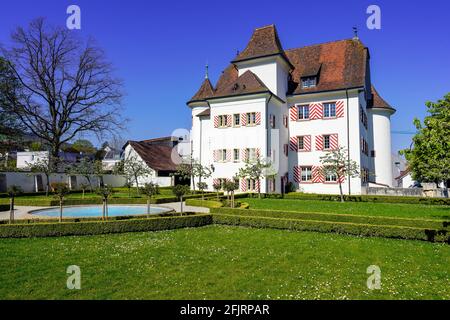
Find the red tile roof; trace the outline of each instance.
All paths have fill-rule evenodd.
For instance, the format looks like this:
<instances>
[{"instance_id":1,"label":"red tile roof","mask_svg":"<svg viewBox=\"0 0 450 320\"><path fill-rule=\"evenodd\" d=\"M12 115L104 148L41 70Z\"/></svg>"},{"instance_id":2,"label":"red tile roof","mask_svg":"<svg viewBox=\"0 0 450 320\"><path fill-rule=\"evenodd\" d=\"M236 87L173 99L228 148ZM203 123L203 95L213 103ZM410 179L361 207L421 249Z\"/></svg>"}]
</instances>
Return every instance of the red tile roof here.
<instances>
[{"instance_id":1,"label":"red tile roof","mask_svg":"<svg viewBox=\"0 0 450 320\"><path fill-rule=\"evenodd\" d=\"M357 39L342 40L287 50L283 50L275 28L272 24L255 30L247 46L229 66L224 70L217 83L215 88L210 84L204 82L197 93L193 98L202 99L240 94L261 90L264 84L255 76L246 75L245 79L238 79L238 71L234 63L244 60L279 54L283 56L292 67L287 95L292 95L323 91L329 91L350 88L365 87L366 79L369 75L366 71L368 64L369 56L368 49ZM318 79L317 86L310 88L301 88L301 77L317 75ZM242 86L234 90L230 89L237 83L241 85L244 80L249 82L245 91ZM248 89L249 85L253 89Z\"/></svg>"},{"instance_id":2,"label":"red tile roof","mask_svg":"<svg viewBox=\"0 0 450 320\"><path fill-rule=\"evenodd\" d=\"M255 29L251 37L249 42L246 47L236 58L233 62L235 63L241 61L278 54L282 56L286 59L285 54L280 41L278 35L275 25L270 25Z\"/></svg>"},{"instance_id":3,"label":"red tile roof","mask_svg":"<svg viewBox=\"0 0 450 320\"><path fill-rule=\"evenodd\" d=\"M235 79L229 83L228 82L222 86L217 88L214 95L214 98L219 97L224 97L238 95L248 94L252 93L271 92L258 77L252 72L248 70L239 77Z\"/></svg>"},{"instance_id":4,"label":"red tile roof","mask_svg":"<svg viewBox=\"0 0 450 320\"><path fill-rule=\"evenodd\" d=\"M173 148L167 145L151 144L144 141L127 141L131 146L139 155L146 163L149 167L157 171L177 171L177 165L174 161L180 163L181 159L176 151L172 152Z\"/></svg>"},{"instance_id":5,"label":"red tile roof","mask_svg":"<svg viewBox=\"0 0 450 320\"><path fill-rule=\"evenodd\" d=\"M373 85L372 85L371 89L373 97L373 99L370 107L375 108L389 109L393 111L395 111L395 109L382 98L377 91Z\"/></svg>"},{"instance_id":6,"label":"red tile roof","mask_svg":"<svg viewBox=\"0 0 450 320\"><path fill-rule=\"evenodd\" d=\"M212 85L209 79L205 79L197 92L190 100L189 102L202 101L206 98L210 97L214 95L214 90Z\"/></svg>"}]
</instances>

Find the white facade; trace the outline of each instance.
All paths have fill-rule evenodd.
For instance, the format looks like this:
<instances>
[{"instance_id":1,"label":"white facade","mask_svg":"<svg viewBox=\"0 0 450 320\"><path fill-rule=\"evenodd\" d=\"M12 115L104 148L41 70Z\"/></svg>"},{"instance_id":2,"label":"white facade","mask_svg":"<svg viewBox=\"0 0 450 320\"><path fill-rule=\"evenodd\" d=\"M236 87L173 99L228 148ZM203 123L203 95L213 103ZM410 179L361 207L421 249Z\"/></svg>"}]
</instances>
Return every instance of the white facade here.
<instances>
[{"instance_id":1,"label":"white facade","mask_svg":"<svg viewBox=\"0 0 450 320\"><path fill-rule=\"evenodd\" d=\"M197 93L188 104L192 111L192 125L191 136L193 157L206 166L214 168L212 177L206 180L209 190L213 190L213 184L224 179L232 180L244 163L245 155L249 149L255 150L263 158L270 159L276 172L275 181L266 179L254 183L241 178L239 182L239 192L257 191L258 187L262 193L282 192L282 188L288 181L294 184L296 190L309 193L332 194L339 193L338 183L334 177L324 177L320 170L320 159L326 152L338 147L345 147L349 153L349 158L357 163L362 176L354 177L346 177L342 182L343 191L347 194L365 194L369 181L392 187L392 170L390 124L390 115L396 110L369 106L368 100L371 95L370 73L366 72L366 84L346 88L336 84L340 89L294 94L288 92L291 67L279 53L270 55L233 62L238 74L238 79L249 71L258 77L268 90L263 92L207 97L202 101ZM243 119L252 113L256 113L257 124L240 123L236 126L235 117ZM308 117L302 118L301 114L307 109ZM200 92L207 88L204 81ZM235 152L239 152L239 158L235 159Z\"/></svg>"},{"instance_id":2,"label":"white facade","mask_svg":"<svg viewBox=\"0 0 450 320\"><path fill-rule=\"evenodd\" d=\"M39 161L47 161L49 156L49 152L47 151L31 151L29 152L17 152L17 163L16 165L18 169L24 169L28 168L32 165Z\"/></svg>"},{"instance_id":3,"label":"white facade","mask_svg":"<svg viewBox=\"0 0 450 320\"><path fill-rule=\"evenodd\" d=\"M156 183L161 187L174 186L174 177L160 177L156 171L148 166L144 160L141 157L133 148L129 143L125 148L124 153L124 159L135 159L143 163L143 165L147 166L149 170L149 174L145 176L138 177L138 181L139 187L143 186L144 184L152 182L152 183ZM136 182L132 178L132 185L136 187Z\"/></svg>"}]
</instances>

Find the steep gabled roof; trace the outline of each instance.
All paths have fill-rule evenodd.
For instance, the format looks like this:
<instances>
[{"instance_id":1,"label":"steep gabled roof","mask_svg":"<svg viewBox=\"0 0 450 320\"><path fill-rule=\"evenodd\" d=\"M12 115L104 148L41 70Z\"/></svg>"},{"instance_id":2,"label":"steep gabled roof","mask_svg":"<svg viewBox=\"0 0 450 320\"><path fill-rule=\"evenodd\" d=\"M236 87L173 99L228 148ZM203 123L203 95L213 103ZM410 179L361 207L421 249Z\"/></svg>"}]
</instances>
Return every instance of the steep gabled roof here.
<instances>
[{"instance_id":1,"label":"steep gabled roof","mask_svg":"<svg viewBox=\"0 0 450 320\"><path fill-rule=\"evenodd\" d=\"M372 85L371 89L372 93L372 102L370 106L368 107L372 108L376 108L387 109L394 111L397 111L381 97L373 85Z\"/></svg>"},{"instance_id":2,"label":"steep gabled roof","mask_svg":"<svg viewBox=\"0 0 450 320\"><path fill-rule=\"evenodd\" d=\"M213 98L230 96L247 94L256 93L268 92L270 91L258 77L254 73L248 70L239 77L233 81L222 87L218 87Z\"/></svg>"},{"instance_id":3,"label":"steep gabled roof","mask_svg":"<svg viewBox=\"0 0 450 320\"><path fill-rule=\"evenodd\" d=\"M192 97L188 103L198 101L202 101L206 98L210 97L214 95L214 90L212 85L209 79L207 77L203 82L196 94Z\"/></svg>"},{"instance_id":4,"label":"steep gabled roof","mask_svg":"<svg viewBox=\"0 0 450 320\"><path fill-rule=\"evenodd\" d=\"M274 25L268 25L268 26L257 28L254 31L249 42L246 47L236 58L233 62L236 62L255 58L278 54L284 54L284 52L277 33L276 29Z\"/></svg>"},{"instance_id":5,"label":"steep gabled roof","mask_svg":"<svg viewBox=\"0 0 450 320\"><path fill-rule=\"evenodd\" d=\"M144 141L128 141L128 143L138 154L147 165L151 168L157 171L177 171L177 164L173 162L174 160L180 163L181 159L177 152L172 152L173 148L165 145L151 144L147 143Z\"/></svg>"},{"instance_id":6,"label":"steep gabled roof","mask_svg":"<svg viewBox=\"0 0 450 320\"><path fill-rule=\"evenodd\" d=\"M286 54L289 59L295 68L291 73L292 79L289 85L289 90L288 94L296 94L359 87L365 85L365 71L367 55L367 50L359 40L350 39L303 47L294 49L286 50ZM302 88L300 78L313 75L318 76L318 81L316 86L311 88Z\"/></svg>"}]
</instances>

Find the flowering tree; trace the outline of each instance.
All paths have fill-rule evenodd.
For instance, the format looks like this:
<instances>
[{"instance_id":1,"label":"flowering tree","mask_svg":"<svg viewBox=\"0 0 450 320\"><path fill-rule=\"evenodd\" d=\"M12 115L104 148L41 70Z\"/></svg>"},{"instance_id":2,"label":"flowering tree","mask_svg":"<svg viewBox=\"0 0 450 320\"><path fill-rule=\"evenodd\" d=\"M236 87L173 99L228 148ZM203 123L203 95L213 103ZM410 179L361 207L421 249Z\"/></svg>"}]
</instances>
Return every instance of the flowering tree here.
<instances>
[{"instance_id":1,"label":"flowering tree","mask_svg":"<svg viewBox=\"0 0 450 320\"><path fill-rule=\"evenodd\" d=\"M344 199L342 187L342 182L346 176L351 177L359 177L359 167L357 163L349 158L347 149L343 147L340 147L335 150L330 151L320 158L320 161L323 166L321 170L324 176L330 175L335 176L339 186L340 196L341 202L344 202Z\"/></svg>"},{"instance_id":2,"label":"flowering tree","mask_svg":"<svg viewBox=\"0 0 450 320\"><path fill-rule=\"evenodd\" d=\"M271 161L263 159L259 156L255 157L257 158L251 160L247 159L243 168L240 168L237 176L241 178L245 178L254 180L258 181L263 178L268 177L272 177L274 174ZM258 188L258 197L261 198L260 188Z\"/></svg>"}]
</instances>

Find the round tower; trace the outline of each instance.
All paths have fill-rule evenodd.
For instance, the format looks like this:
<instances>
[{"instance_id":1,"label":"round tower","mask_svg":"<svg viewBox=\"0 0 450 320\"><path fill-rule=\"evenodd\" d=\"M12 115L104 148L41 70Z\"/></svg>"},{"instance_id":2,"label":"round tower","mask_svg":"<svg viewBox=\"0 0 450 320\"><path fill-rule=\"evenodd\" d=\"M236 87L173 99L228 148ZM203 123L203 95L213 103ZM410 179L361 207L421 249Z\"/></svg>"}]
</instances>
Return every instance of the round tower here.
<instances>
[{"instance_id":1,"label":"round tower","mask_svg":"<svg viewBox=\"0 0 450 320\"><path fill-rule=\"evenodd\" d=\"M392 163L391 146L391 126L390 117L397 111L385 101L380 96L372 85L372 92L373 98L371 106L368 110L368 115L372 118L373 146L373 152L372 154L374 167L375 181L377 183L392 187L393 185Z\"/></svg>"}]
</instances>

